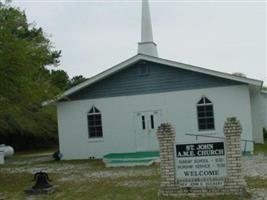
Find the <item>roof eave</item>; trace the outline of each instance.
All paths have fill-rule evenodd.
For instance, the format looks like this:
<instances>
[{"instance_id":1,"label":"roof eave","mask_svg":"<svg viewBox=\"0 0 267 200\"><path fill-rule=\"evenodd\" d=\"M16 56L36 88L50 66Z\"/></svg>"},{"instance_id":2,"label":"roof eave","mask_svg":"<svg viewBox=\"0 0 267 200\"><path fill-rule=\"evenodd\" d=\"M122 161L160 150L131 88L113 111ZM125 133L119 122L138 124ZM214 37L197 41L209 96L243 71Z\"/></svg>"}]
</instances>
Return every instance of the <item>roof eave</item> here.
<instances>
[{"instance_id":1,"label":"roof eave","mask_svg":"<svg viewBox=\"0 0 267 200\"><path fill-rule=\"evenodd\" d=\"M133 64L138 61L139 61L140 54L138 54L118 64L113 67L106 70L100 73L81 83L69 89L62 94L55 98L56 99L46 101L42 103L42 106L47 106L52 104L56 104L57 102L70 95L88 86L97 81L99 81L103 79L108 76L109 76L118 71L126 66Z\"/></svg>"},{"instance_id":2,"label":"roof eave","mask_svg":"<svg viewBox=\"0 0 267 200\"><path fill-rule=\"evenodd\" d=\"M52 100L46 101L42 103L43 106L54 105L59 101L68 96L82 89L115 73L123 69L123 68L133 64L139 61L140 60L144 60L161 64L179 68L196 72L203 73L209 75L223 78L247 84L261 88L263 83L263 81L258 80L249 78L241 77L226 73L212 70L195 66L187 64L177 62L160 58L141 54L138 54L118 64L113 67L106 70L98 74L78 85L73 87L66 91L61 95Z\"/></svg>"},{"instance_id":3,"label":"roof eave","mask_svg":"<svg viewBox=\"0 0 267 200\"><path fill-rule=\"evenodd\" d=\"M228 79L236 81L245 83L256 86L261 87L261 86L263 83L264 82L260 80L243 77L241 77L226 73L212 70L200 67L182 63L177 62L160 58L153 57L145 55L141 55L142 57L148 61L155 62L162 64L171 66L176 67L182 68L183 69L201 73L203 73L214 76Z\"/></svg>"}]
</instances>

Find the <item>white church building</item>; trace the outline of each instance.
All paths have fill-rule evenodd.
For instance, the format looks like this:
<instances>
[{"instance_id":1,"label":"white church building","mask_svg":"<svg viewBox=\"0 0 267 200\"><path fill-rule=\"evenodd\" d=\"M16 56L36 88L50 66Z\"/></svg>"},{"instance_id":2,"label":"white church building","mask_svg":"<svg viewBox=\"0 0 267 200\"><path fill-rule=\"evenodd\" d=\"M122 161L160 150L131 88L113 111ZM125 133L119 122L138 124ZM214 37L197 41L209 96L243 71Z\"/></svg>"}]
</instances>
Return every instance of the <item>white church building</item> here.
<instances>
[{"instance_id":1,"label":"white church building","mask_svg":"<svg viewBox=\"0 0 267 200\"><path fill-rule=\"evenodd\" d=\"M262 81L225 73L164 59L158 57L157 46L153 41L151 20L148 1L143 0L142 7L142 26L141 41L138 45L138 54L68 90L54 100L44 103L57 106L60 151L63 155L63 159L87 159L91 157L100 158L107 154L114 153L146 152L158 150L158 143L156 134L157 128L161 123L171 123L176 133L176 142L191 142L197 140L193 135L223 137L223 126L227 117L236 117L242 125L242 144L245 151L253 151L253 142L249 142L245 144L244 140L252 141L256 143L263 143L263 129L267 124L267 93L262 90ZM206 137L199 137L198 140L206 141L211 139Z\"/></svg>"}]
</instances>

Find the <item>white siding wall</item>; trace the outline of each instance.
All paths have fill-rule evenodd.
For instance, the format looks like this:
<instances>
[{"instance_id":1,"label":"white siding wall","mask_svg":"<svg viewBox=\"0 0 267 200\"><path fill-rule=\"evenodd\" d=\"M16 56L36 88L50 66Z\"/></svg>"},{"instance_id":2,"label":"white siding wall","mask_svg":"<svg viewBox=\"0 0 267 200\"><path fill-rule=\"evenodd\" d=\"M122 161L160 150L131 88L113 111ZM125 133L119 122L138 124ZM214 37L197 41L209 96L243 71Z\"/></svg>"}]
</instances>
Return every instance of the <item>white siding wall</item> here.
<instances>
[{"instance_id":1,"label":"white siding wall","mask_svg":"<svg viewBox=\"0 0 267 200\"><path fill-rule=\"evenodd\" d=\"M264 109L263 113L264 117L263 115L264 121L264 126L267 130L267 93L263 93L262 95L263 99L263 111Z\"/></svg>"},{"instance_id":2,"label":"white siding wall","mask_svg":"<svg viewBox=\"0 0 267 200\"><path fill-rule=\"evenodd\" d=\"M134 112L140 111L157 110L161 110L163 119L163 122L169 122L175 127L176 133L176 138L177 142L189 142L195 140L195 137L185 135L186 133L201 134L209 134L219 136L223 136L223 126L224 122L227 117L237 117L240 121L243 127L242 139L247 139L252 140L252 132L250 102L248 86L241 85L239 86L234 86L184 91L153 94L118 97L96 99L58 103L58 115L59 133L60 149L65 159L85 159L91 156L99 158L108 153L125 152L132 152L136 151L134 122ZM207 96L214 103L215 124L215 131L205 132L199 132L198 129L196 107L197 102L203 95ZM87 113L93 104L102 112L103 134L103 139L97 140L88 140ZM248 144L248 150L253 151L253 144Z\"/></svg>"},{"instance_id":3,"label":"white siding wall","mask_svg":"<svg viewBox=\"0 0 267 200\"><path fill-rule=\"evenodd\" d=\"M259 90L251 90L250 94L251 100L251 107L252 113L251 111L252 118L253 136L253 140L257 143L262 143L264 142L263 135L263 127L267 127L267 121L266 117L267 113L267 98L265 98L265 95L260 93Z\"/></svg>"}]
</instances>

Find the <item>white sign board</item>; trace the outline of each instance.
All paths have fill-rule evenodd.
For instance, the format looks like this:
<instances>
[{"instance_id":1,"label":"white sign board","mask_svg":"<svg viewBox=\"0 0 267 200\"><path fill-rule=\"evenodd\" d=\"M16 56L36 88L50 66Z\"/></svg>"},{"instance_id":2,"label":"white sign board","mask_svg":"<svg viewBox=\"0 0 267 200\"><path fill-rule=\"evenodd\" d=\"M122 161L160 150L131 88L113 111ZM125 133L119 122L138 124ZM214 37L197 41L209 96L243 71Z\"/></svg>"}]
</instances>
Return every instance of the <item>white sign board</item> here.
<instances>
[{"instance_id":1,"label":"white sign board","mask_svg":"<svg viewBox=\"0 0 267 200\"><path fill-rule=\"evenodd\" d=\"M176 144L175 158L175 166L177 182L180 187L205 187L224 186L224 179L227 175L227 167L226 162L225 147L224 142L211 142L209 143L202 143L180 144Z\"/></svg>"}]
</instances>

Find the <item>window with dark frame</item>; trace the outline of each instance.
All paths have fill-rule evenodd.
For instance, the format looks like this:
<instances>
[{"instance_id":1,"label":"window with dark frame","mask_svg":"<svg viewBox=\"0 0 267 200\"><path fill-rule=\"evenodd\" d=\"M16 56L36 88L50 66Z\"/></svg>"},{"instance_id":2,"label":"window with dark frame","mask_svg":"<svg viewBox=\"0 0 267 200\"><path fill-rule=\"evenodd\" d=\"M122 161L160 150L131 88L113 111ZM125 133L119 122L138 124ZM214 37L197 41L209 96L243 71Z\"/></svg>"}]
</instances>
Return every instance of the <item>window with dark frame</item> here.
<instances>
[{"instance_id":1,"label":"window with dark frame","mask_svg":"<svg viewBox=\"0 0 267 200\"><path fill-rule=\"evenodd\" d=\"M151 129L154 129L154 115L150 115L151 125Z\"/></svg>"},{"instance_id":2,"label":"window with dark frame","mask_svg":"<svg viewBox=\"0 0 267 200\"><path fill-rule=\"evenodd\" d=\"M214 118L213 104L212 103L208 98L204 97L203 96L197 104L197 111L198 123L198 127L200 131L210 130L214 130L215 129Z\"/></svg>"},{"instance_id":3,"label":"window with dark frame","mask_svg":"<svg viewBox=\"0 0 267 200\"><path fill-rule=\"evenodd\" d=\"M146 128L145 121L145 117L146 116L142 115L142 129L145 130Z\"/></svg>"},{"instance_id":4,"label":"window with dark frame","mask_svg":"<svg viewBox=\"0 0 267 200\"><path fill-rule=\"evenodd\" d=\"M101 138L103 137L102 122L101 113L97 108L93 106L88 113L87 117L88 121L88 124L89 138Z\"/></svg>"}]
</instances>

